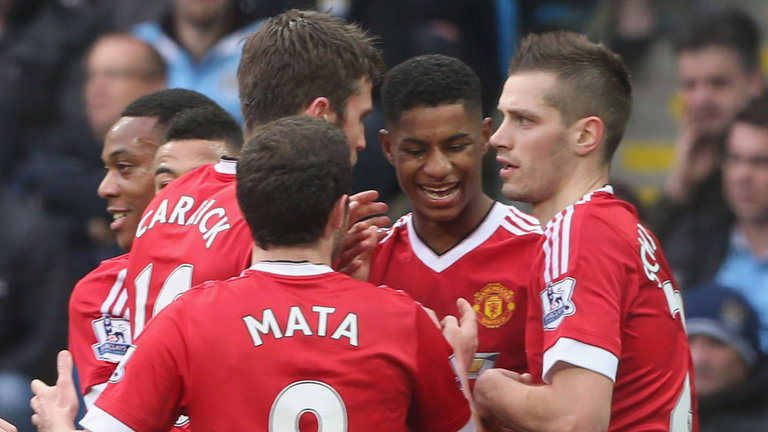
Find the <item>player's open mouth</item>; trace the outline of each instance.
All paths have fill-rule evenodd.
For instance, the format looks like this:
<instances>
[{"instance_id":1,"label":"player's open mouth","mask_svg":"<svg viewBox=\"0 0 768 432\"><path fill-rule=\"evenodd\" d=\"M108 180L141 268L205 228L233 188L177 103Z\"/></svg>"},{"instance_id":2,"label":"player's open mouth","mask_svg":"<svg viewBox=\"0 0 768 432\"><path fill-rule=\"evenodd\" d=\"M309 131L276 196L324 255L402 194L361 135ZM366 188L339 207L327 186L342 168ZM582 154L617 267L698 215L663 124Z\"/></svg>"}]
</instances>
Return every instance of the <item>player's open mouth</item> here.
<instances>
[{"instance_id":1,"label":"player's open mouth","mask_svg":"<svg viewBox=\"0 0 768 432\"><path fill-rule=\"evenodd\" d=\"M428 198L435 200L443 200L449 198L455 194L458 190L460 182L456 182L450 184L438 187L419 186L420 188Z\"/></svg>"},{"instance_id":2,"label":"player's open mouth","mask_svg":"<svg viewBox=\"0 0 768 432\"><path fill-rule=\"evenodd\" d=\"M123 218L126 217L126 213L114 213L112 214L113 218L113 221L115 221Z\"/></svg>"}]
</instances>

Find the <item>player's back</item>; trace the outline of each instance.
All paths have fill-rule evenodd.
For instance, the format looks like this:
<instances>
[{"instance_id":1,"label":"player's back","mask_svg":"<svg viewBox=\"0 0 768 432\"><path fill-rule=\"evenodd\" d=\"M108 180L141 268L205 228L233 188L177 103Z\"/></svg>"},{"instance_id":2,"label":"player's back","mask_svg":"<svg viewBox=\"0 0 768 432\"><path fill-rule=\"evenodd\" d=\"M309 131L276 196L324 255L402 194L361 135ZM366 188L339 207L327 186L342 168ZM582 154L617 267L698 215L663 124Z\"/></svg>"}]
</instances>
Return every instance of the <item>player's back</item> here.
<instances>
[{"instance_id":1,"label":"player's back","mask_svg":"<svg viewBox=\"0 0 768 432\"><path fill-rule=\"evenodd\" d=\"M132 314L131 322L136 336L141 332L149 319L190 287L209 280L220 280L239 275L249 265L252 246L251 233L242 217L236 198L235 185L235 161L223 161L213 165L204 165L176 179L157 194L145 211L139 224L133 245L126 280Z\"/></svg>"},{"instance_id":2,"label":"player's back","mask_svg":"<svg viewBox=\"0 0 768 432\"><path fill-rule=\"evenodd\" d=\"M490 212L476 229L450 250L438 256L415 232L412 214L406 215L393 225L377 247L372 261L370 282L404 290L416 300L435 311L438 317L456 314L456 299L462 296L472 304L477 314L479 346L472 376L481 370L494 366L527 373L524 339L527 302L527 286L530 280L530 270L537 251L541 231L536 218L509 206L496 202Z\"/></svg>"},{"instance_id":3,"label":"player's back","mask_svg":"<svg viewBox=\"0 0 768 432\"><path fill-rule=\"evenodd\" d=\"M294 422L322 422L323 430L343 430L335 427L345 424L345 430L406 430L406 423L414 430L456 431L468 421L468 409L449 366L450 348L421 308L407 295L361 282L331 271L329 267L306 264L261 262L243 277L197 288L181 299L181 304L172 308L186 351L184 375L189 404L186 410L194 420L196 430L247 430L293 430Z\"/></svg>"},{"instance_id":4,"label":"player's back","mask_svg":"<svg viewBox=\"0 0 768 432\"><path fill-rule=\"evenodd\" d=\"M528 332L529 341L536 339L532 334L544 335L538 346L529 346L529 355L537 357L531 364L540 365L533 372L535 378L541 378L543 360L545 370L553 364L546 356L554 356L564 345L553 345L558 338L571 339L592 347L597 347L615 358L616 363L609 367L602 357L582 351L583 359L576 355L570 359L576 364L590 357L586 364L601 365L604 373L615 375L610 430L686 430L695 401L693 389L692 365L685 332L682 305L672 274L655 237L639 221L635 209L629 204L615 198L607 186L591 194L559 214L546 226L536 270L538 292L532 292L528 329L539 328L538 332Z\"/></svg>"}]
</instances>

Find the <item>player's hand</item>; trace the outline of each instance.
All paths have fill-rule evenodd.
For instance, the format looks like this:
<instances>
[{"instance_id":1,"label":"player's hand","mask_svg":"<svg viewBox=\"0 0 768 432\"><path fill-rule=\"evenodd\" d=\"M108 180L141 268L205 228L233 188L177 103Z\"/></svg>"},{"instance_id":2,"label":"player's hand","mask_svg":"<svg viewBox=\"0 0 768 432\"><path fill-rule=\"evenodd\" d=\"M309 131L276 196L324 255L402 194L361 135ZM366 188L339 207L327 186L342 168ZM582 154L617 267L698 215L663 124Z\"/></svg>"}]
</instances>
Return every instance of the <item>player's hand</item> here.
<instances>
[{"instance_id":1,"label":"player's hand","mask_svg":"<svg viewBox=\"0 0 768 432\"><path fill-rule=\"evenodd\" d=\"M8 422L1 418L0 419L0 432L18 432L17 428L12 424Z\"/></svg>"},{"instance_id":2,"label":"player's hand","mask_svg":"<svg viewBox=\"0 0 768 432\"><path fill-rule=\"evenodd\" d=\"M468 301L460 297L457 301L457 305L459 313L459 319L448 314L441 322L442 331L444 336L453 348L456 361L457 373L460 379L464 378L468 379L469 371L476 352L478 343L477 335L477 331L476 313Z\"/></svg>"},{"instance_id":3,"label":"player's hand","mask_svg":"<svg viewBox=\"0 0 768 432\"><path fill-rule=\"evenodd\" d=\"M75 430L74 422L79 406L78 398L72 375L73 371L73 361L70 353L65 350L60 352L57 357L57 365L58 377L55 386L51 387L39 380L32 381L31 388L35 396L30 400L30 405L33 410L32 423L37 426L39 432L70 431Z\"/></svg>"},{"instance_id":4,"label":"player's hand","mask_svg":"<svg viewBox=\"0 0 768 432\"><path fill-rule=\"evenodd\" d=\"M333 266L338 271L347 274L358 280L367 281L370 273L371 259L380 238L384 234L379 232L378 228L368 220L355 224L348 230L342 239L340 244L339 251Z\"/></svg>"},{"instance_id":5,"label":"player's hand","mask_svg":"<svg viewBox=\"0 0 768 432\"><path fill-rule=\"evenodd\" d=\"M379 214L387 213L388 207L386 203L375 201L379 197L379 193L373 189L355 194L350 197L349 212L349 225L351 226L364 219L372 225L382 228L388 227L390 223L389 217L385 216L380 216L370 217Z\"/></svg>"}]
</instances>

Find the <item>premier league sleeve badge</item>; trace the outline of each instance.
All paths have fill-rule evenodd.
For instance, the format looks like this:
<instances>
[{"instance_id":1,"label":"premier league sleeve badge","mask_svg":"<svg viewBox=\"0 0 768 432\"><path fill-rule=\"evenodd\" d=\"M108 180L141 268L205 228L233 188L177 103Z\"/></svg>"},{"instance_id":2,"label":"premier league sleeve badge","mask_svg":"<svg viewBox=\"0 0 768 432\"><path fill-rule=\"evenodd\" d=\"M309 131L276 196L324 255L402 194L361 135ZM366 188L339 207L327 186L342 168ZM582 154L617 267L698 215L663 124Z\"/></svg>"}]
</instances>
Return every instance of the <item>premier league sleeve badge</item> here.
<instances>
[{"instance_id":1,"label":"premier league sleeve badge","mask_svg":"<svg viewBox=\"0 0 768 432\"><path fill-rule=\"evenodd\" d=\"M128 319L112 317L105 313L101 318L92 321L92 325L97 343L92 346L95 356L99 360L115 363L119 363L123 358L132 343L130 324Z\"/></svg>"}]
</instances>

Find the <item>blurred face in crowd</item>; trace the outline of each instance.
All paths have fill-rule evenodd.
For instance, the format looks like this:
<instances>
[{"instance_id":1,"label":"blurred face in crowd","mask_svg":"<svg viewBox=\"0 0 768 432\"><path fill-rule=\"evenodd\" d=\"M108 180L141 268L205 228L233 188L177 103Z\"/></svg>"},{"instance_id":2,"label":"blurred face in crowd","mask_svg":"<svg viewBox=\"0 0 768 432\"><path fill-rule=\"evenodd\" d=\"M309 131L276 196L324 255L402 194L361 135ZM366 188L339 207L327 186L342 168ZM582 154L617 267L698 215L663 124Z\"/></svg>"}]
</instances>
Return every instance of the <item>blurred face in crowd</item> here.
<instances>
[{"instance_id":1,"label":"blurred face in crowd","mask_svg":"<svg viewBox=\"0 0 768 432\"><path fill-rule=\"evenodd\" d=\"M227 15L234 6L234 0L173 0L174 10L177 16L184 20L200 26L204 26L212 24L218 21Z\"/></svg>"},{"instance_id":2,"label":"blurred face in crowd","mask_svg":"<svg viewBox=\"0 0 768 432\"><path fill-rule=\"evenodd\" d=\"M749 100L759 95L762 88L762 78L759 72L745 70L736 51L726 47L713 46L691 51L682 51L677 57L678 85L685 108L686 121L703 135L720 135L724 133L729 123L736 114L745 107Z\"/></svg>"},{"instance_id":3,"label":"blurred face in crowd","mask_svg":"<svg viewBox=\"0 0 768 432\"><path fill-rule=\"evenodd\" d=\"M371 96L372 86L372 81L368 78L361 78L357 84L358 91L354 93L347 99L345 115L342 122L339 118L333 111L327 116L327 120L338 124L346 136L350 147L350 155L353 166L357 160L357 152L365 149L366 145L364 125L363 121L368 114L372 111L372 100Z\"/></svg>"},{"instance_id":4,"label":"blurred face in crowd","mask_svg":"<svg viewBox=\"0 0 768 432\"><path fill-rule=\"evenodd\" d=\"M404 111L396 125L390 125L389 131L381 131L380 137L384 151L389 161L394 165L401 188L408 197L417 218L432 221L443 222L455 220L467 212L472 212L475 204L486 209L483 202L482 185L482 158L487 149L491 131L490 119L480 120L478 114L470 115L461 103L434 107L419 107Z\"/></svg>"},{"instance_id":5,"label":"blurred face in crowd","mask_svg":"<svg viewBox=\"0 0 768 432\"><path fill-rule=\"evenodd\" d=\"M110 228L116 233L119 246L128 251L132 244L141 215L155 194L154 181L154 158L163 132L156 128L156 119L152 117L122 117L107 133L102 153L106 173L98 189L99 196L107 200L107 211L113 218Z\"/></svg>"},{"instance_id":6,"label":"blurred face in crowd","mask_svg":"<svg viewBox=\"0 0 768 432\"><path fill-rule=\"evenodd\" d=\"M737 121L732 127L727 141L726 150L723 166L723 181L724 195L729 206L740 222L754 224L768 224L768 128Z\"/></svg>"},{"instance_id":7,"label":"blurred face in crowd","mask_svg":"<svg viewBox=\"0 0 768 432\"><path fill-rule=\"evenodd\" d=\"M147 45L129 36L120 35L103 37L96 42L88 55L86 68L85 95L86 115L96 137L101 141L111 126L118 120L123 109L132 101L145 94L163 89L165 85L164 77L158 74L157 65L152 64Z\"/></svg>"},{"instance_id":8,"label":"blurred face in crowd","mask_svg":"<svg viewBox=\"0 0 768 432\"><path fill-rule=\"evenodd\" d=\"M705 335L694 335L688 338L694 367L695 385L698 395L702 397L714 396L742 382L747 377L749 369L737 351L717 340Z\"/></svg>"},{"instance_id":9,"label":"blurred face in crowd","mask_svg":"<svg viewBox=\"0 0 768 432\"><path fill-rule=\"evenodd\" d=\"M502 192L510 200L525 202L535 205L550 199L556 194L567 173L563 168L570 165L568 147L566 139L569 128L565 125L560 111L546 102L545 95L558 90L557 76L553 73L536 71L517 73L509 77L504 85L497 109L503 114L503 121L491 138L490 142L498 151L497 161L501 164Z\"/></svg>"},{"instance_id":10,"label":"blurred face in crowd","mask_svg":"<svg viewBox=\"0 0 768 432\"><path fill-rule=\"evenodd\" d=\"M224 142L200 139L169 140L158 148L155 159L155 173L154 182L156 191L163 189L168 183L182 175L196 168L206 164L217 163L222 155L226 155L226 147Z\"/></svg>"}]
</instances>

